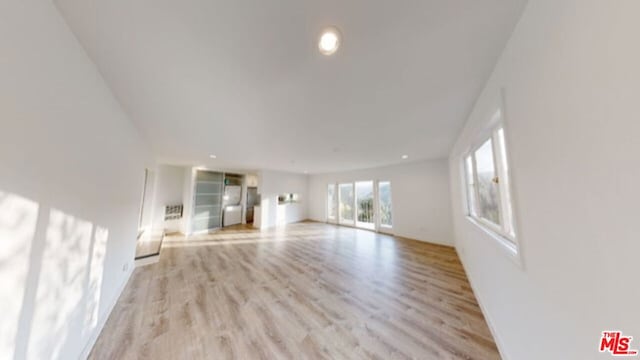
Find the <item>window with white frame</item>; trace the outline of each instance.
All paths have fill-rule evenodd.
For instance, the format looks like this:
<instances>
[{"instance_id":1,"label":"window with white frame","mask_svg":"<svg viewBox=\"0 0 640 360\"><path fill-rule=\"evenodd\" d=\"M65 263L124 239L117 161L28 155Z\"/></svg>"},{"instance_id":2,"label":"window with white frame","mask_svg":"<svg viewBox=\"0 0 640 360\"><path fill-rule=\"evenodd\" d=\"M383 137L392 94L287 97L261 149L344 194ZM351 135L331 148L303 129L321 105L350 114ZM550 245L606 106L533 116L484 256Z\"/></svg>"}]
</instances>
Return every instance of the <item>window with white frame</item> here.
<instances>
[{"instance_id":1,"label":"window with white frame","mask_svg":"<svg viewBox=\"0 0 640 360\"><path fill-rule=\"evenodd\" d=\"M380 219L379 220L380 226L383 228L392 228L392 213L391 190L391 183L388 181L378 181L378 198Z\"/></svg>"},{"instance_id":2,"label":"window with white frame","mask_svg":"<svg viewBox=\"0 0 640 360\"><path fill-rule=\"evenodd\" d=\"M337 210L337 199L336 184L329 184L328 186L327 199L327 208L328 206L327 212L327 216L329 221L334 221L336 220Z\"/></svg>"},{"instance_id":3,"label":"window with white frame","mask_svg":"<svg viewBox=\"0 0 640 360\"><path fill-rule=\"evenodd\" d=\"M354 212L355 204L354 187L354 183L342 183L338 185L338 223L343 224L354 225L355 223Z\"/></svg>"},{"instance_id":4,"label":"window with white frame","mask_svg":"<svg viewBox=\"0 0 640 360\"><path fill-rule=\"evenodd\" d=\"M330 183L327 187L327 222L334 223L390 233L393 229L392 212L391 185L391 181L381 181L367 180L345 183Z\"/></svg>"},{"instance_id":5,"label":"window with white frame","mask_svg":"<svg viewBox=\"0 0 640 360\"><path fill-rule=\"evenodd\" d=\"M512 203L510 191L508 162L505 143L505 133L503 127L498 127L483 141L466 155L464 159L467 199L467 209L468 215L484 226L500 235L515 245L515 231L513 217Z\"/></svg>"}]
</instances>

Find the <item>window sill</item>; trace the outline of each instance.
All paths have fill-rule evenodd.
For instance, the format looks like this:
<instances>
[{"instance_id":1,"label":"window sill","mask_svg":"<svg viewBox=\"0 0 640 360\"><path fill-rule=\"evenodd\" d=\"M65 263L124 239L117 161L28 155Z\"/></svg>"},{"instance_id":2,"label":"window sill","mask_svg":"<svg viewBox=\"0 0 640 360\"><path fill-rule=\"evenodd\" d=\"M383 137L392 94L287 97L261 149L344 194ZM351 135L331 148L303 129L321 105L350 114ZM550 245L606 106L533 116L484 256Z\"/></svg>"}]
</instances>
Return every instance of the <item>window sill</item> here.
<instances>
[{"instance_id":1,"label":"window sill","mask_svg":"<svg viewBox=\"0 0 640 360\"><path fill-rule=\"evenodd\" d=\"M470 216L466 216L466 219L473 224L496 242L503 251L507 257L523 270L524 268L521 256L521 252L519 250L518 245L511 240L500 234L486 225L480 221Z\"/></svg>"}]
</instances>

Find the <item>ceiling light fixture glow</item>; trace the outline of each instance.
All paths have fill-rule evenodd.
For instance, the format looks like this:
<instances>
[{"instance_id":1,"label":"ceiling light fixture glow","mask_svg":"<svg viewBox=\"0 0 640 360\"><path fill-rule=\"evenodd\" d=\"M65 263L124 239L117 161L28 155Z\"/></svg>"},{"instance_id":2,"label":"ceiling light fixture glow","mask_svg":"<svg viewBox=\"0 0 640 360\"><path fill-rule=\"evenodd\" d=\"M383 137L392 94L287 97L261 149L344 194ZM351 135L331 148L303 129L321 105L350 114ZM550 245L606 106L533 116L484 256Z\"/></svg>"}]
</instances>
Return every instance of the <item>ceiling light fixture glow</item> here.
<instances>
[{"instance_id":1,"label":"ceiling light fixture glow","mask_svg":"<svg viewBox=\"0 0 640 360\"><path fill-rule=\"evenodd\" d=\"M402 159L406 160L407 159L410 157L407 155L402 155Z\"/></svg>"},{"instance_id":2,"label":"ceiling light fixture glow","mask_svg":"<svg viewBox=\"0 0 640 360\"><path fill-rule=\"evenodd\" d=\"M328 56L333 54L337 51L339 47L341 42L341 38L339 30L335 27L329 27L322 31L322 33L319 39L318 47L320 52L324 55Z\"/></svg>"},{"instance_id":3,"label":"ceiling light fixture glow","mask_svg":"<svg viewBox=\"0 0 640 360\"><path fill-rule=\"evenodd\" d=\"M218 157L215 155L210 155L209 157L212 159L216 159Z\"/></svg>"}]
</instances>

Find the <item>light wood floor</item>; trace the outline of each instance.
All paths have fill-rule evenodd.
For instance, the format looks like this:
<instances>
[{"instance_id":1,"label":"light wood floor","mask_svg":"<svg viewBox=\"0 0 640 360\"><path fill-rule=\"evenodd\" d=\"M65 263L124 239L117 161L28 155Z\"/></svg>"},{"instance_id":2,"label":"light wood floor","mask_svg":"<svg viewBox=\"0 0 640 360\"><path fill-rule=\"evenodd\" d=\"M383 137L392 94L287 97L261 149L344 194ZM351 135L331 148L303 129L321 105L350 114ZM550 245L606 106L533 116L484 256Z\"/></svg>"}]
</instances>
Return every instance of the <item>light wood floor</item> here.
<instances>
[{"instance_id":1,"label":"light wood floor","mask_svg":"<svg viewBox=\"0 0 640 360\"><path fill-rule=\"evenodd\" d=\"M454 249L421 242L395 238L366 231L315 223L302 223L289 226L282 230L260 231L241 227L187 240L177 237L165 238L159 263L137 269L110 317L91 354L90 359L426 359L499 359L499 354Z\"/></svg>"},{"instance_id":2,"label":"light wood floor","mask_svg":"<svg viewBox=\"0 0 640 360\"><path fill-rule=\"evenodd\" d=\"M139 239L137 240L135 257L138 258L154 255L159 253L162 244L163 234L161 233L151 233L151 231L145 231Z\"/></svg>"}]
</instances>

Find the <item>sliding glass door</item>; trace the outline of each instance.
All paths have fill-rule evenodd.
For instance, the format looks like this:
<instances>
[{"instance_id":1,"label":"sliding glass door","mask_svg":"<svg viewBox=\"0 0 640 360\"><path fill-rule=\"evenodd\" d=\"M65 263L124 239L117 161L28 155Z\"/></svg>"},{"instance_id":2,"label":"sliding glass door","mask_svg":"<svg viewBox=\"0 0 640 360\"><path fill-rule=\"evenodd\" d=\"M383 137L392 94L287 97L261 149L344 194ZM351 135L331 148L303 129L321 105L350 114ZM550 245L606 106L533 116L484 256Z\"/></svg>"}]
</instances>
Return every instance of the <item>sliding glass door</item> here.
<instances>
[{"instance_id":1,"label":"sliding glass door","mask_svg":"<svg viewBox=\"0 0 640 360\"><path fill-rule=\"evenodd\" d=\"M373 230L375 229L374 204L374 182L372 181L355 182L356 206L357 211L356 226L359 227Z\"/></svg>"},{"instance_id":2,"label":"sliding glass door","mask_svg":"<svg viewBox=\"0 0 640 360\"><path fill-rule=\"evenodd\" d=\"M221 217L222 202L224 189L223 177L223 173L217 172L198 170L196 174L194 198L192 213L191 228L191 233L202 233L222 226Z\"/></svg>"},{"instance_id":3,"label":"sliding glass door","mask_svg":"<svg viewBox=\"0 0 640 360\"><path fill-rule=\"evenodd\" d=\"M339 184L339 210L339 223L347 225L354 225L354 187L353 183L347 183L343 184Z\"/></svg>"},{"instance_id":4,"label":"sliding glass door","mask_svg":"<svg viewBox=\"0 0 640 360\"><path fill-rule=\"evenodd\" d=\"M380 231L390 231L392 227L392 208L391 189L391 185L389 181L378 181L378 201L379 227Z\"/></svg>"},{"instance_id":5,"label":"sliding glass door","mask_svg":"<svg viewBox=\"0 0 640 360\"><path fill-rule=\"evenodd\" d=\"M370 180L352 183L328 184L327 191L327 221L333 223L358 227L387 233L391 233L393 224L392 208L391 185L390 181L376 181Z\"/></svg>"},{"instance_id":6,"label":"sliding glass door","mask_svg":"<svg viewBox=\"0 0 640 360\"><path fill-rule=\"evenodd\" d=\"M336 184L329 184L327 192L327 221L333 223L337 222L337 197Z\"/></svg>"}]
</instances>

